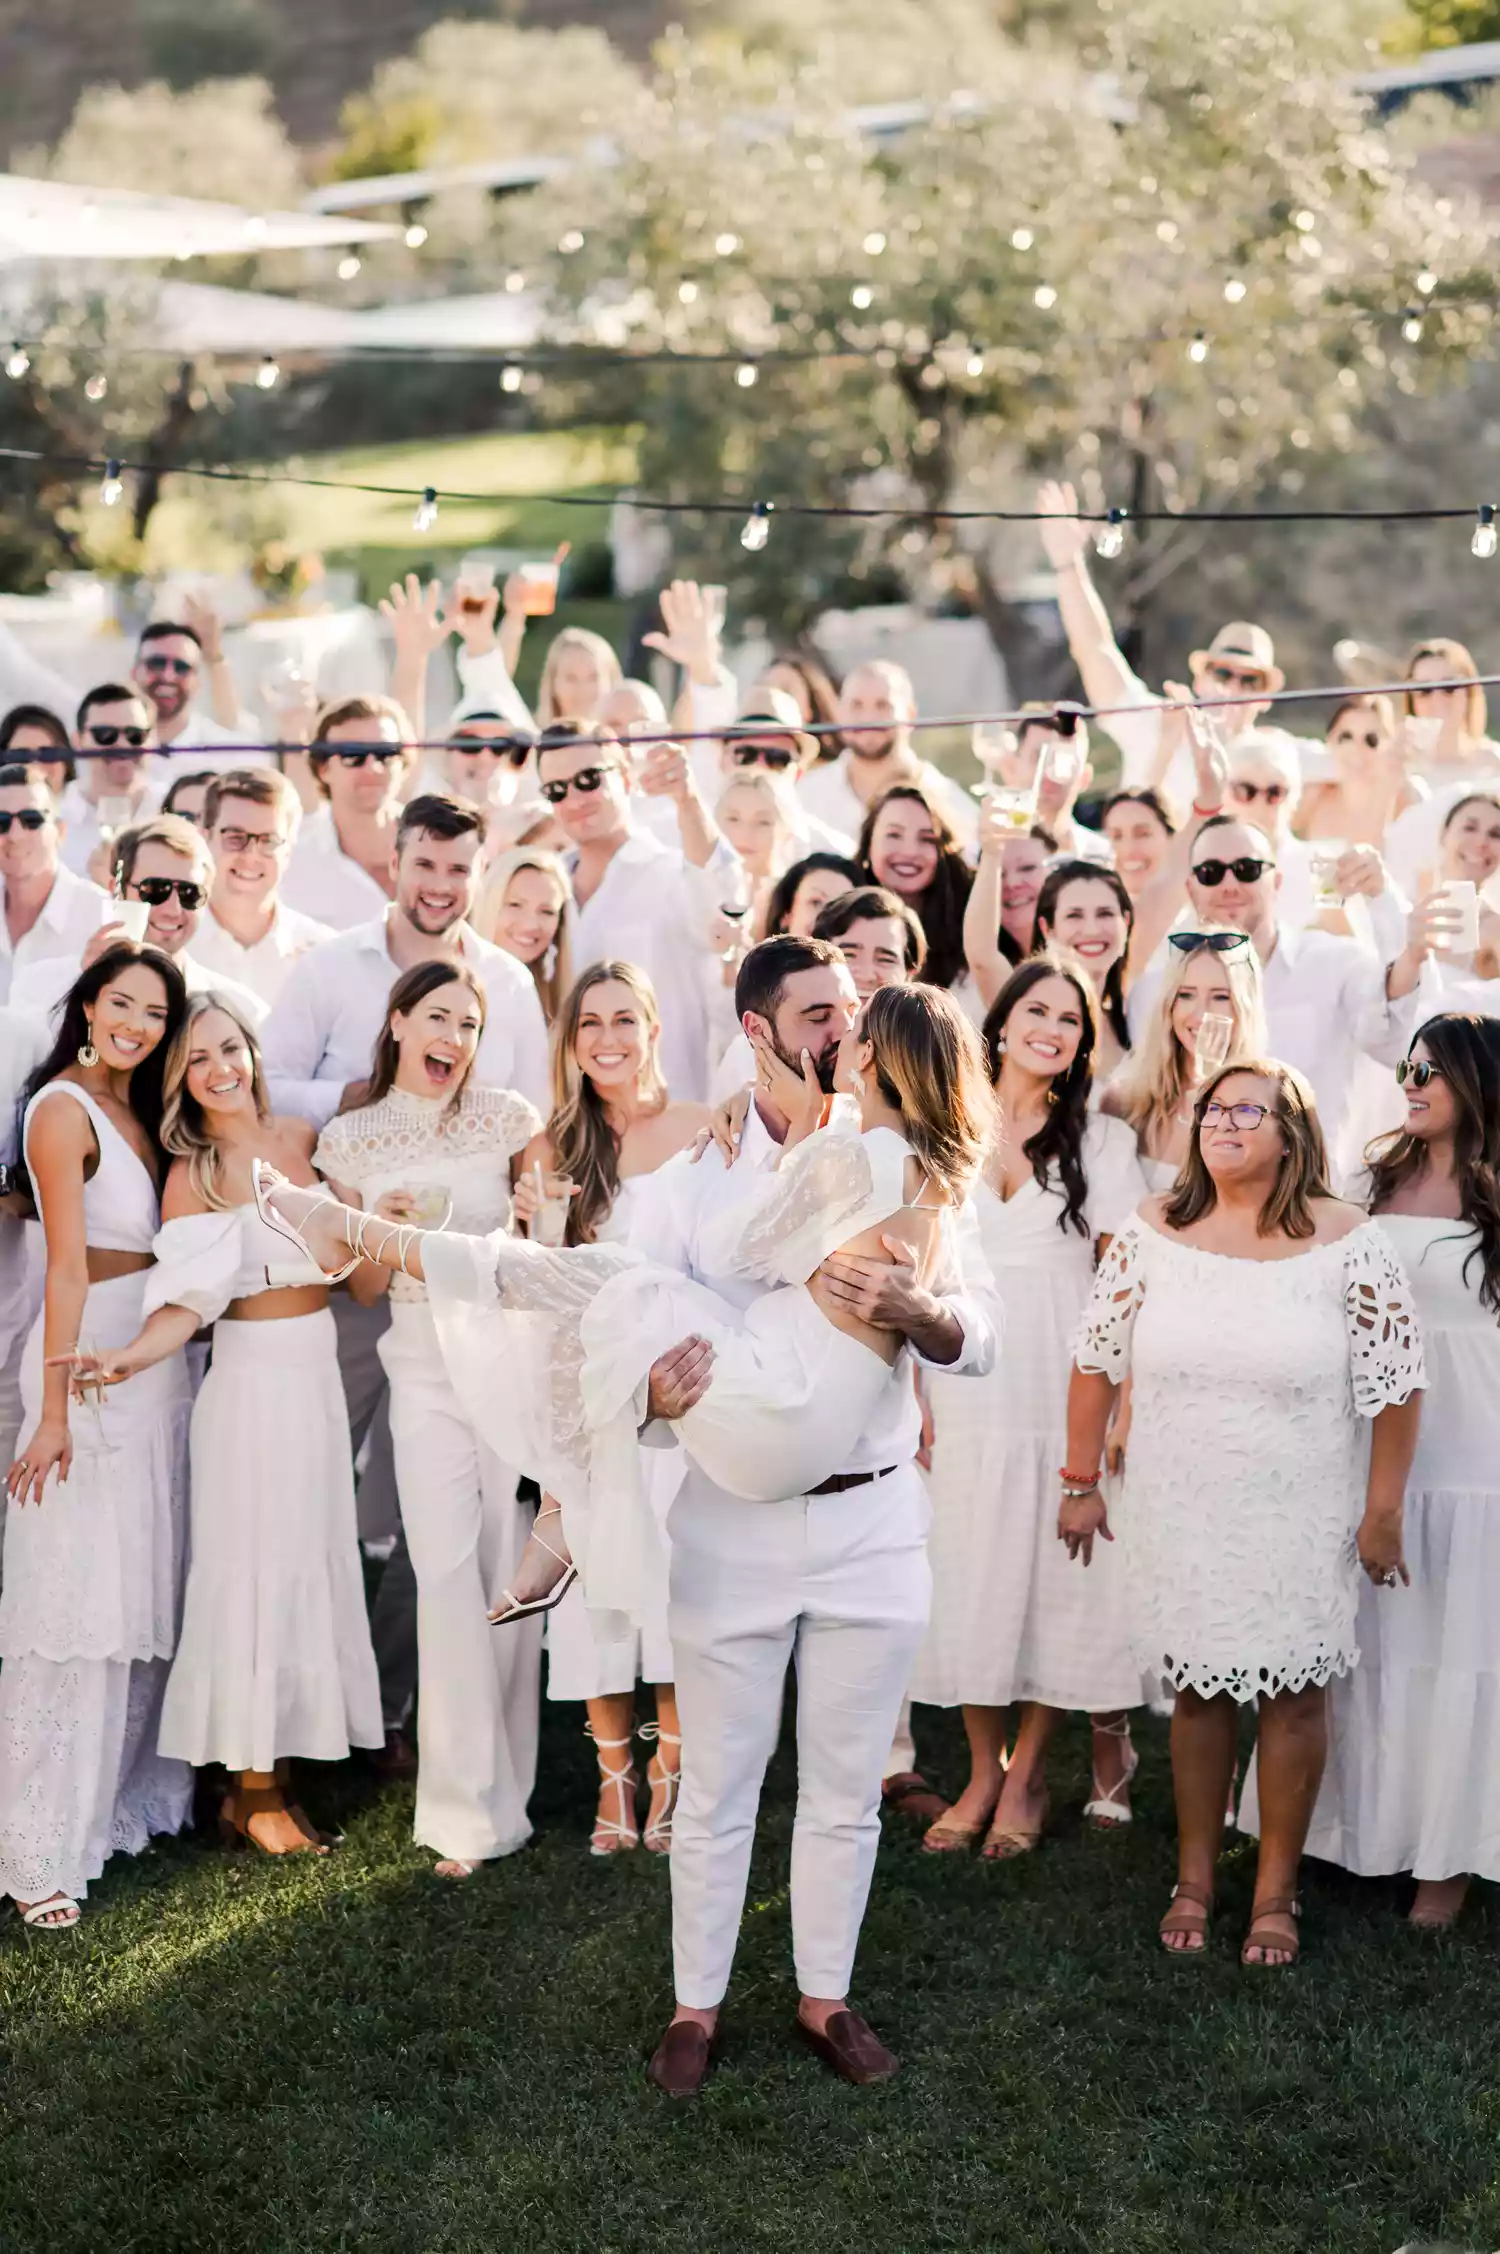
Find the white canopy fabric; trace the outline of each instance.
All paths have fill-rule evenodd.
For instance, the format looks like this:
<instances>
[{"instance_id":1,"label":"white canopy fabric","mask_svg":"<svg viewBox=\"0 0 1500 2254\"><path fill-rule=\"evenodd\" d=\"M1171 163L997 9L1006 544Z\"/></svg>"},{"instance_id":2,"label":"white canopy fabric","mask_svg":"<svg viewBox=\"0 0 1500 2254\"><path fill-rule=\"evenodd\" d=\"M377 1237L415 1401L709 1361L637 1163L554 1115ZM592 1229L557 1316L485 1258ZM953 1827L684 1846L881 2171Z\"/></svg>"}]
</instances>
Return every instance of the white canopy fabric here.
<instances>
[{"instance_id":1,"label":"white canopy fabric","mask_svg":"<svg viewBox=\"0 0 1500 2254\"><path fill-rule=\"evenodd\" d=\"M400 233L396 227L331 214L264 211L229 204L0 174L0 259L172 260L388 239Z\"/></svg>"}]
</instances>

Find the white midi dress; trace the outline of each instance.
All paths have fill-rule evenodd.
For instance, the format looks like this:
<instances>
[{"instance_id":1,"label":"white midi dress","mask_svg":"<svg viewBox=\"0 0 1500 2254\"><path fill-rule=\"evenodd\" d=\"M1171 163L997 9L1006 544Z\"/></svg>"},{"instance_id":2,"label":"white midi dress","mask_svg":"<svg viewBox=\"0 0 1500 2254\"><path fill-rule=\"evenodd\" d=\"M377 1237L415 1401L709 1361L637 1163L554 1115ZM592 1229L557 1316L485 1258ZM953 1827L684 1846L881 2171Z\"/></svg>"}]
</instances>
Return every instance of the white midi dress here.
<instances>
[{"instance_id":1,"label":"white midi dress","mask_svg":"<svg viewBox=\"0 0 1500 2254\"><path fill-rule=\"evenodd\" d=\"M180 1611L186 1533L189 1388L184 1358L178 1353L138 1378L68 1412L74 1455L66 1483L50 1478L40 1504L11 1505L6 1516L0 1640L0 1891L33 1902L59 1891L81 1900L112 1852L139 1853L152 1835L180 1831L190 1809L192 1779L186 1764L158 1756L156 1729ZM24 1149L40 1104L73 1099L87 1111L97 1139L100 1163L84 1187L86 1240L90 1247L149 1253L160 1220L157 1185L103 1109L76 1083L58 1079L31 1099L23 1129ZM139 1333L149 1269L90 1285L79 1329L79 1344L96 1352L124 1345ZM43 1396L44 1314L33 1326L22 1360L23 1440L38 1422Z\"/></svg>"},{"instance_id":2,"label":"white midi dress","mask_svg":"<svg viewBox=\"0 0 1500 2254\"><path fill-rule=\"evenodd\" d=\"M933 1611L911 1689L919 1703L1003 1706L1017 1700L1099 1712L1136 1705L1148 1692L1130 1652L1120 1560L1102 1544L1087 1575L1074 1570L1057 1535L1058 1471L1065 1461L1067 1393L1076 1333L1094 1284L1096 1241L1126 1226L1144 1193L1132 1132L1120 1121L1095 1112L1087 1124L1083 1154L1088 1189L1083 1233L1058 1226L1066 1201L1054 1171L1045 1188L1030 1174L1008 1201L983 1182L973 1192L984 1252L1011 1317L1004 1350L989 1376L979 1381L924 1372L935 1430L931 1471Z\"/></svg>"},{"instance_id":3,"label":"white midi dress","mask_svg":"<svg viewBox=\"0 0 1500 2254\"><path fill-rule=\"evenodd\" d=\"M281 1319L221 1319L228 1303L267 1291L266 1265L287 1269L287 1244L248 1205L170 1220L159 1231L142 1311L183 1306L215 1328L210 1362L191 1419L191 1549L182 1625L164 1702L159 1743L164 1754L193 1764L269 1773L281 1758L342 1761L352 1745L380 1747L384 1739L378 1683L366 1616L347 1425L333 1317L327 1310Z\"/></svg>"},{"instance_id":4,"label":"white midi dress","mask_svg":"<svg viewBox=\"0 0 1500 2254\"><path fill-rule=\"evenodd\" d=\"M1075 1352L1078 1369L1134 1382L1124 1487L1110 1520L1124 1565L1129 1632L1139 1668L1206 1697L1225 1692L1241 1703L1344 1675L1359 1659L1356 1620L1360 1578L1353 1539L1363 1508L1368 1460L1368 1420L1426 1383L1412 1291L1382 1226L1366 1221L1341 1239L1271 1262L1229 1257L1180 1242L1138 1216L1114 1242L1099 1271Z\"/></svg>"},{"instance_id":5,"label":"white midi dress","mask_svg":"<svg viewBox=\"0 0 1500 2254\"><path fill-rule=\"evenodd\" d=\"M1360 1666L1331 1694L1329 1759L1308 1839L1308 1852L1365 1876L1411 1871L1418 1879L1439 1880L1467 1873L1500 1880L1500 1323L1478 1297L1482 1277L1476 1232L1457 1221L1388 1214L1380 1218L1411 1279L1422 1330L1428 1385L1405 1505L1405 1549L1411 1588L1359 1588Z\"/></svg>"}]
</instances>

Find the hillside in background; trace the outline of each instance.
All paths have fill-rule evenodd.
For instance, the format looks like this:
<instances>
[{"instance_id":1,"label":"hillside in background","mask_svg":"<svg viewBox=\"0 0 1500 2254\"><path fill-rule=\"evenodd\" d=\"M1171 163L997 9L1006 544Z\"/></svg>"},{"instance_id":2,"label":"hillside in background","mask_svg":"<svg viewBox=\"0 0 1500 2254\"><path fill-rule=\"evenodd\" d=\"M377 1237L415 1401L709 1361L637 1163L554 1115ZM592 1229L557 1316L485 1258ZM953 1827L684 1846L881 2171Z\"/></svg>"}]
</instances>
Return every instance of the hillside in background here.
<instances>
[{"instance_id":1,"label":"hillside in background","mask_svg":"<svg viewBox=\"0 0 1500 2254\"><path fill-rule=\"evenodd\" d=\"M376 63L407 50L432 23L452 17L498 17L544 28L580 21L601 28L626 49L640 53L676 12L668 0L594 0L592 5L551 0L498 0L495 6L465 6L462 0L323 0L312 10L295 0L46 0L0 0L0 165L18 148L53 142L64 129L84 86L115 81L129 88L155 78L183 87L211 77L256 73L270 78L289 131L302 144L315 145L334 130L343 99L365 86Z\"/></svg>"}]
</instances>

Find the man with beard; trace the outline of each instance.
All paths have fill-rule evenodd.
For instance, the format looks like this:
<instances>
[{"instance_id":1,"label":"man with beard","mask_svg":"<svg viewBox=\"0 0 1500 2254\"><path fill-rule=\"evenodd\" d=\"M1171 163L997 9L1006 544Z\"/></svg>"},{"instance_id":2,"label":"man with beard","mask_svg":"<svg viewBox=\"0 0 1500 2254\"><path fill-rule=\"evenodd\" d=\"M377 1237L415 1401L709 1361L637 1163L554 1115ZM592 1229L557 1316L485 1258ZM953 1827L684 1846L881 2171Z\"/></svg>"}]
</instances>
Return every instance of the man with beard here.
<instances>
[{"instance_id":1,"label":"man with beard","mask_svg":"<svg viewBox=\"0 0 1500 2254\"><path fill-rule=\"evenodd\" d=\"M811 769L802 780L799 797L808 812L835 830L857 838L868 810L895 784L917 785L945 815L965 848L972 846L977 836L977 805L968 792L918 756L911 739L917 704L911 679L902 666L885 659L857 665L846 677L839 695L839 722L844 749L837 760Z\"/></svg>"},{"instance_id":2,"label":"man with beard","mask_svg":"<svg viewBox=\"0 0 1500 2254\"><path fill-rule=\"evenodd\" d=\"M175 770L184 760L170 755L194 754L186 763L196 769L215 770L271 763L266 751L247 748L258 732L255 722L240 715L238 694L223 651L221 623L206 605L190 604L186 621L159 621L148 625L141 634L131 682L145 695L155 714L157 744ZM206 673L217 717L200 710L195 702Z\"/></svg>"},{"instance_id":3,"label":"man with beard","mask_svg":"<svg viewBox=\"0 0 1500 2254\"><path fill-rule=\"evenodd\" d=\"M901 1352L864 1438L847 1466L810 1494L750 1504L716 1486L690 1464L670 1516L670 1624L685 1752L671 1854L676 2012L647 2072L669 2097L695 2096L708 2073L737 1940L764 1769L778 1737L787 1661L798 1666L798 1790L790 1895L801 2034L834 2070L858 2085L890 2078L898 2063L846 1999L878 1841L882 1774L929 1604L925 1493L914 1463L920 1428L909 1354ZM971 1215L962 1207L931 1289L918 1282L913 1267L833 1254L822 1271L864 1318L900 1335L915 1357L978 1376L993 1365L1000 1316ZM743 1308L766 1287L741 1275L712 1272L702 1247L756 1172L773 1165L790 1123L758 1083L732 1165L711 1148L696 1165L685 1153L651 1177L630 1241ZM831 1089L839 1044L860 1010L852 978L834 945L781 934L750 950L737 976L736 1005L743 1026L797 1072L806 1054L824 1091ZM652 1373L652 1417L672 1419L703 1392L705 1349L686 1344Z\"/></svg>"}]
</instances>

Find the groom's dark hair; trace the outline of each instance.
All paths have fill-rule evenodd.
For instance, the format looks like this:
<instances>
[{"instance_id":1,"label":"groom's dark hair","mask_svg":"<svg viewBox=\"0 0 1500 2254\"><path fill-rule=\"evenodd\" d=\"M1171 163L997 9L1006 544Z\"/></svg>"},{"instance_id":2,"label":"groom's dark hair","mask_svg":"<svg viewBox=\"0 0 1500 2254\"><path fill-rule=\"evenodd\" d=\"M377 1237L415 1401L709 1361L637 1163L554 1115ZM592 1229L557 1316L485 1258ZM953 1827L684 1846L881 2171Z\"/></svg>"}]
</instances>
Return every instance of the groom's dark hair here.
<instances>
[{"instance_id":1,"label":"groom's dark hair","mask_svg":"<svg viewBox=\"0 0 1500 2254\"><path fill-rule=\"evenodd\" d=\"M843 959L839 949L828 941L779 933L754 946L744 957L737 975L735 989L735 1011L740 1021L750 1011L769 1021L773 1018L790 977L802 971L827 965L842 966Z\"/></svg>"}]
</instances>

